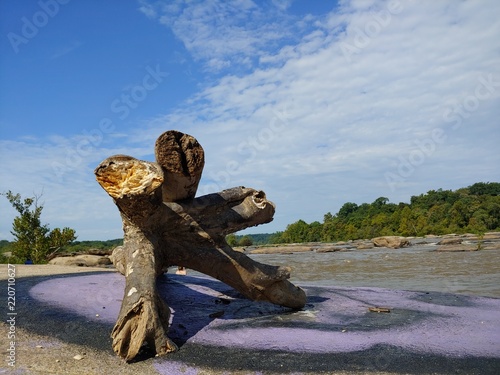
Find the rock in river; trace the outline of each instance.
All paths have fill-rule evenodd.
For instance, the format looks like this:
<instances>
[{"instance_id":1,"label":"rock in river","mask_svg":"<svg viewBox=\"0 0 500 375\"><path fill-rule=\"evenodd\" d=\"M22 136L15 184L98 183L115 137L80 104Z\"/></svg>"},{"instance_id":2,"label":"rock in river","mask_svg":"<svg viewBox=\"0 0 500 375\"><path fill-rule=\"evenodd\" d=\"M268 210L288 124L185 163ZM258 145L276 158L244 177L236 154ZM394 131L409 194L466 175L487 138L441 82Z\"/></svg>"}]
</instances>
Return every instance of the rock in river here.
<instances>
[{"instance_id":1,"label":"rock in river","mask_svg":"<svg viewBox=\"0 0 500 375\"><path fill-rule=\"evenodd\" d=\"M396 236L383 236L381 237L377 237L372 239L372 241L376 247L382 247L395 248L393 249L410 246L410 242L406 237Z\"/></svg>"}]
</instances>

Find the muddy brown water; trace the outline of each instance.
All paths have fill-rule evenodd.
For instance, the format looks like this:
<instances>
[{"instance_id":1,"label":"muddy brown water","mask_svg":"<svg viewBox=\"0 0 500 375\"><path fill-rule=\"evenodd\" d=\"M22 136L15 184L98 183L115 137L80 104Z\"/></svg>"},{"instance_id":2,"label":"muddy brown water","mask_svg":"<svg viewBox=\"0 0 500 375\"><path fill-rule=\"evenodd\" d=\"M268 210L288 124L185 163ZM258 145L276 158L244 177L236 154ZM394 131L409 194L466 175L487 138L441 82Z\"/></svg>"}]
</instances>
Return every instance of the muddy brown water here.
<instances>
[{"instance_id":1,"label":"muddy brown water","mask_svg":"<svg viewBox=\"0 0 500 375\"><path fill-rule=\"evenodd\" d=\"M288 266L292 267L291 281L299 285L337 286L348 287L377 287L395 289L444 292L486 296L500 298L500 250L492 250L457 252L437 252L433 246L426 245L399 249L376 248L369 250L358 250L323 253L312 252L287 254L253 254L249 256L257 261L268 264Z\"/></svg>"}]
</instances>

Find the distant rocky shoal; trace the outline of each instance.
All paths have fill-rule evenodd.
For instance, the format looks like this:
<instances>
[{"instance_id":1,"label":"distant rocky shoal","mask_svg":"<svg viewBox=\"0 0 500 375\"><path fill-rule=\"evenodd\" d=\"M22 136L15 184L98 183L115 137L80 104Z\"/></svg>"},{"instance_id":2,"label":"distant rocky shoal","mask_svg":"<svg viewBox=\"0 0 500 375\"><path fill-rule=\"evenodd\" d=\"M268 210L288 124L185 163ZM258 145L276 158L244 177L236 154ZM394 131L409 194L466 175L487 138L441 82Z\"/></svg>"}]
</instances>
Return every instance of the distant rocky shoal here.
<instances>
[{"instance_id":1,"label":"distant rocky shoal","mask_svg":"<svg viewBox=\"0 0 500 375\"><path fill-rule=\"evenodd\" d=\"M414 246L425 246L432 250L441 252L446 251L454 252L463 251L500 250L500 232L487 232L482 237L475 234L450 234L441 236L429 235L421 237L384 236L371 239L344 241L329 243L317 242L256 246L236 247L234 250L248 254L288 254L304 252L311 252L322 253L344 251L350 251L369 250L379 248L399 249ZM66 256L59 256L49 261L49 264L68 266L93 267L113 267L113 256L108 254L97 254L81 254Z\"/></svg>"},{"instance_id":2,"label":"distant rocky shoal","mask_svg":"<svg viewBox=\"0 0 500 375\"><path fill-rule=\"evenodd\" d=\"M481 237L475 234L450 234L441 236L431 235L420 237L384 236L371 239L344 241L329 243L315 242L305 243L253 246L241 248L235 248L235 250L244 252L248 254L287 254L311 251L321 253L343 251L368 250L379 248L399 249L414 246L428 246L429 250L442 251L467 251L490 250L500 250L500 232L488 232Z\"/></svg>"}]
</instances>

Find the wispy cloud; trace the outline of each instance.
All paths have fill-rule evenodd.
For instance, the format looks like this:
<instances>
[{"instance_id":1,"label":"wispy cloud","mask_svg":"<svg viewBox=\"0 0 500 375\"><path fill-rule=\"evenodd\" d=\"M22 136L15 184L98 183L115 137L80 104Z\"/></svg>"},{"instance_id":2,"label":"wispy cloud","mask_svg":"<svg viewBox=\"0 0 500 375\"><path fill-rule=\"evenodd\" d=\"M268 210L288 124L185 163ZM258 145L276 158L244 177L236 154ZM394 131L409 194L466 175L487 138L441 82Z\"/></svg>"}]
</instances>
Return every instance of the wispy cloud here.
<instances>
[{"instance_id":1,"label":"wispy cloud","mask_svg":"<svg viewBox=\"0 0 500 375\"><path fill-rule=\"evenodd\" d=\"M139 0L139 11L141 12L148 17L154 19L157 17L157 11L155 5L148 2L148 0Z\"/></svg>"},{"instance_id":2,"label":"wispy cloud","mask_svg":"<svg viewBox=\"0 0 500 375\"><path fill-rule=\"evenodd\" d=\"M185 46L195 60L203 62L207 71L218 72L228 68L241 70L251 68L262 54L277 47L279 43L286 40L291 41L295 39L294 29L300 28L303 23L299 24L292 18L281 12L289 6L289 1L275 1L268 5L257 4L250 0L214 1L199 1L187 2L179 0L171 2L164 2L148 3L141 1L141 11L149 17L158 18L159 22L168 27Z\"/></svg>"},{"instance_id":3,"label":"wispy cloud","mask_svg":"<svg viewBox=\"0 0 500 375\"><path fill-rule=\"evenodd\" d=\"M79 41L72 41L70 44L57 50L51 55L50 59L52 60L57 59L70 53L77 49L83 45L83 43Z\"/></svg>"},{"instance_id":4,"label":"wispy cloud","mask_svg":"<svg viewBox=\"0 0 500 375\"><path fill-rule=\"evenodd\" d=\"M211 183L250 184L266 175L276 197L289 196L292 188L296 199L307 190L303 188L305 176L325 176L321 181L333 191L343 191L342 185L350 185L354 197L370 199L383 195L395 200L406 200L416 188L419 194L429 188L448 187L449 177L444 177L442 164L451 165L460 143L470 163L481 165L485 162L479 155L491 154L491 149L462 144L463 139L481 141L492 147L499 137L498 131L488 136L498 124L499 86L478 111L465 118L461 132L453 132L442 115L446 108L475 88L479 75L493 74L500 81L500 59L497 51L500 26L491 9L481 4L442 2L429 3L352 1L340 3L338 8L325 16L314 18L307 16L307 26L299 30L291 26L286 16L262 30L252 26L269 20L262 16L263 9L248 2L239 17L255 22L244 28L244 38L238 34L238 20L224 23L224 33L218 26L215 14L230 14L231 10L218 3L208 6L198 3L165 14L160 21L180 35L190 24L192 33L183 34L182 39L194 58L210 62L214 56L226 60L242 51L259 57L261 63L246 74L226 75L196 95L188 109L176 112L176 122L186 124L203 140L212 164L207 165L206 179ZM442 129L447 138L410 179L403 179L395 189L386 183L385 173L394 171L416 146L415 140L429 138L434 129ZM490 165L481 172L454 178L458 187L486 178L494 180L499 174L495 166ZM287 123L279 132L268 131L276 113L287 107ZM264 44L283 37L292 32L299 42L282 43L280 48L268 49ZM300 208L286 200L279 208L290 212L290 221L300 217ZM169 127L171 115L156 121L160 128L151 127L154 132ZM272 26L280 24L280 33L269 32ZM294 186L279 182L294 177ZM475 123L480 117L488 124L483 127ZM346 52L346 44L353 48Z\"/></svg>"}]
</instances>

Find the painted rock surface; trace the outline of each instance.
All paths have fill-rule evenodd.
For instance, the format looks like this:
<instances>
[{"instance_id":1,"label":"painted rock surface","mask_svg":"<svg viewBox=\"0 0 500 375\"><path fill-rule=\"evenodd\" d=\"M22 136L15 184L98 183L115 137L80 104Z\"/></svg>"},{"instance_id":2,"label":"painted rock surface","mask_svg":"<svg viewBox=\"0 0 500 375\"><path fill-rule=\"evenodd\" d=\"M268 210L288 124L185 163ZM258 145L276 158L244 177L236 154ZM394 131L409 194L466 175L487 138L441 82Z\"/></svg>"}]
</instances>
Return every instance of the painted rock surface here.
<instances>
[{"instance_id":1,"label":"painted rock surface","mask_svg":"<svg viewBox=\"0 0 500 375\"><path fill-rule=\"evenodd\" d=\"M303 372L330 373L346 371L377 371L407 373L461 373L476 374L500 373L500 299L429 292L404 291L375 288L346 288L303 286L308 296L308 303L302 311L294 311L267 303L249 301L224 284L210 278L172 275L158 279L158 288L172 310L170 337L181 347L179 352L151 359L158 374L198 374L203 368L228 374L238 370L251 374L263 374L270 372L299 374ZM90 329L111 329L118 315L124 288L124 277L114 273L100 273L92 275L51 278L37 283L29 291L30 297L47 308L53 309L52 319Z\"/></svg>"}]
</instances>

